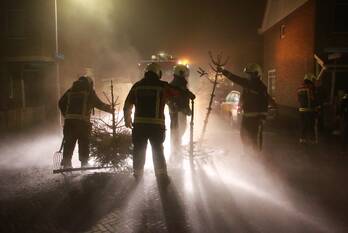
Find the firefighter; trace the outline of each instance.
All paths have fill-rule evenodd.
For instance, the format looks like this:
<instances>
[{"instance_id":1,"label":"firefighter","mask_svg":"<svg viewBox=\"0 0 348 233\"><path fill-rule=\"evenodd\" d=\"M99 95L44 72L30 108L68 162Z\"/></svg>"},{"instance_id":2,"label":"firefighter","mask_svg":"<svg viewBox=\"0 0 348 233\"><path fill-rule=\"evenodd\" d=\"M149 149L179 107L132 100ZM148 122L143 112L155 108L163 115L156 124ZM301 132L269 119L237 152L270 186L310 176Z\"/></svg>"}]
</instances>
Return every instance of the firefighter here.
<instances>
[{"instance_id":1,"label":"firefighter","mask_svg":"<svg viewBox=\"0 0 348 233\"><path fill-rule=\"evenodd\" d=\"M149 63L145 69L144 78L134 84L129 92L124 104L124 118L126 127L131 128L132 130L132 139L134 147L133 162L134 177L138 181L142 178L144 169L147 141L149 140L152 148L155 173L158 181L162 184L168 184L170 181L167 172L167 168L163 148L163 143L165 139L165 126L164 107L169 98L183 94L187 95L191 98L196 98L191 92L185 92L173 87L166 82L161 80L162 72L158 63ZM132 107L135 106L134 121L132 121Z\"/></svg>"},{"instance_id":2,"label":"firefighter","mask_svg":"<svg viewBox=\"0 0 348 233\"><path fill-rule=\"evenodd\" d=\"M71 161L76 141L78 141L79 149L79 159L82 167L88 166L89 152L89 140L91 129L90 117L93 107L111 113L113 112L111 105L106 104L101 101L96 94L93 88L93 80L87 76L81 76L78 80L74 82L71 88L66 91L59 101L59 107L64 119L64 125L63 132L64 138L63 157L60 165L65 168L72 168Z\"/></svg>"},{"instance_id":3,"label":"firefighter","mask_svg":"<svg viewBox=\"0 0 348 233\"><path fill-rule=\"evenodd\" d=\"M299 110L301 125L301 132L299 142L302 143L317 143L317 103L316 92L314 83L315 79L314 75L310 73L305 74L303 84L297 89L297 94L299 106L298 110Z\"/></svg>"},{"instance_id":4,"label":"firefighter","mask_svg":"<svg viewBox=\"0 0 348 233\"><path fill-rule=\"evenodd\" d=\"M245 66L244 71L250 77L246 78L243 78L236 75L227 70L222 67L218 67L218 71L222 73L225 76L231 81L243 87L240 102L242 116L240 133L242 142L245 148L251 147L254 151L261 151L263 138L262 139L263 127L263 123L267 115L268 107L268 103L271 99L268 94L266 86L263 83L261 79L262 74L262 70L260 65L254 63L250 63Z\"/></svg>"},{"instance_id":5,"label":"firefighter","mask_svg":"<svg viewBox=\"0 0 348 233\"><path fill-rule=\"evenodd\" d=\"M181 145L181 141L182 137L186 130L187 122L187 116L189 116L193 113L189 106L190 100L188 97L189 96L182 95L175 97L171 98L169 102L168 102L170 117L171 142L173 154L177 154ZM185 90L189 92L187 86L188 82L187 79L189 75L189 70L187 66L179 64L175 66L173 71L174 79L169 83L172 85L180 89ZM173 159L177 159L174 156Z\"/></svg>"},{"instance_id":6,"label":"firefighter","mask_svg":"<svg viewBox=\"0 0 348 233\"><path fill-rule=\"evenodd\" d=\"M345 154L347 153L347 149L348 133L348 93L346 90L342 97L340 103L340 109L341 127L342 146L342 153Z\"/></svg>"}]
</instances>

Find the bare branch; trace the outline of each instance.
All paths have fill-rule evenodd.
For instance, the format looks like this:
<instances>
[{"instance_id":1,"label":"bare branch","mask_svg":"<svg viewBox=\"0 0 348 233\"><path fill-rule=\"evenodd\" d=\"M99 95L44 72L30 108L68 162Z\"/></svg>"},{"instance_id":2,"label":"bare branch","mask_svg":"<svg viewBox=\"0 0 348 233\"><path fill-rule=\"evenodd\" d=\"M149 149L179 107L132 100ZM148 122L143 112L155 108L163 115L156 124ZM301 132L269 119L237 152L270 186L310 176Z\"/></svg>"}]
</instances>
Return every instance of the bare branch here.
<instances>
[{"instance_id":1,"label":"bare branch","mask_svg":"<svg viewBox=\"0 0 348 233\"><path fill-rule=\"evenodd\" d=\"M103 93L109 104L111 105L111 102L106 93L103 91Z\"/></svg>"},{"instance_id":2,"label":"bare branch","mask_svg":"<svg viewBox=\"0 0 348 233\"><path fill-rule=\"evenodd\" d=\"M199 73L200 77L207 75L208 75L208 73L200 67L199 67L197 71Z\"/></svg>"},{"instance_id":3,"label":"bare branch","mask_svg":"<svg viewBox=\"0 0 348 233\"><path fill-rule=\"evenodd\" d=\"M222 61L223 54L221 53L217 55L216 59L214 59L214 58L211 51L208 52L208 53L213 64L218 67L218 66L222 67L220 66L225 66L228 62L229 61L229 57L226 58L225 61Z\"/></svg>"}]
</instances>

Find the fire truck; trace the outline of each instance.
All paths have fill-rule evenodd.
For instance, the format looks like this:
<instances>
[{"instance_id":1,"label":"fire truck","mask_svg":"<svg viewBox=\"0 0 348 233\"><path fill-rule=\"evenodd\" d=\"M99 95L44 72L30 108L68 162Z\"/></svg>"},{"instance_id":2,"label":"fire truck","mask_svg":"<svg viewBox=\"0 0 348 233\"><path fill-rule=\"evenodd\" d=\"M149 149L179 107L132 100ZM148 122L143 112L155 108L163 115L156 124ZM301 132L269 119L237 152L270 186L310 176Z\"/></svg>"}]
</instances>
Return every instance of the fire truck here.
<instances>
[{"instance_id":1,"label":"fire truck","mask_svg":"<svg viewBox=\"0 0 348 233\"><path fill-rule=\"evenodd\" d=\"M188 66L189 66L189 61L186 59L179 59L175 57L164 52L160 52L155 55L151 55L151 59L146 60L142 60L138 63L139 71L142 72L148 64L154 62L159 63L162 69L163 74L161 80L169 82L173 79L173 67L178 64L182 64Z\"/></svg>"}]
</instances>

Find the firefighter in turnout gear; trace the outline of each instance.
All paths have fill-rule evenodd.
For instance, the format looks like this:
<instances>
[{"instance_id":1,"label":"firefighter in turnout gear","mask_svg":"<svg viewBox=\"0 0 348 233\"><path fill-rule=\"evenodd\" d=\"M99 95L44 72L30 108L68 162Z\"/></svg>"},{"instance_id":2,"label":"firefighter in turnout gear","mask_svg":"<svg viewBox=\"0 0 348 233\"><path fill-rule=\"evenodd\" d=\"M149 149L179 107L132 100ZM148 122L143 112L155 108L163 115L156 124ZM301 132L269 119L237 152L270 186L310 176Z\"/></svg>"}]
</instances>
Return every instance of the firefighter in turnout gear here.
<instances>
[{"instance_id":1,"label":"firefighter in turnout gear","mask_svg":"<svg viewBox=\"0 0 348 233\"><path fill-rule=\"evenodd\" d=\"M302 84L297 91L297 96L299 105L299 109L301 125L301 133L299 141L301 143L317 143L317 103L316 92L314 83L315 79L314 75L309 73L304 76L304 80Z\"/></svg>"},{"instance_id":2,"label":"firefighter in turnout gear","mask_svg":"<svg viewBox=\"0 0 348 233\"><path fill-rule=\"evenodd\" d=\"M243 89L240 100L242 117L240 134L244 146L248 148L250 145L254 152L255 151L261 151L263 138L262 136L263 130L263 123L266 118L268 109L268 104L269 100L273 101L268 95L266 87L261 80L262 72L260 65L254 63L250 63L245 67L244 72L250 76L247 78L243 78L233 74L230 71L226 70L222 67L217 67L219 71L231 81L243 87Z\"/></svg>"},{"instance_id":3,"label":"firefighter in turnout gear","mask_svg":"<svg viewBox=\"0 0 348 233\"><path fill-rule=\"evenodd\" d=\"M138 181L142 178L144 169L147 141L149 140L152 148L153 156L153 160L155 171L155 175L160 183L168 184L170 182L167 173L167 168L163 148L163 143L165 139L165 126L164 107L169 98L183 94L188 96L193 99L195 97L192 93L183 91L170 85L166 82L161 80L162 72L158 63L149 63L145 69L144 78L134 84L129 92L124 104L124 118L126 127L132 128L132 139L134 147L133 162L134 176ZM135 107L134 119L132 122L132 110L133 106Z\"/></svg>"},{"instance_id":4,"label":"firefighter in turnout gear","mask_svg":"<svg viewBox=\"0 0 348 233\"><path fill-rule=\"evenodd\" d=\"M77 140L79 147L79 158L82 167L88 165L89 153L89 139L91 131L90 115L94 107L107 112L112 113L112 107L102 102L96 94L93 88L93 80L87 76L83 76L74 82L71 88L66 91L59 101L59 107L64 119L64 126L63 131L64 137L63 158L60 165L66 168L71 168L71 161L75 145Z\"/></svg>"},{"instance_id":5,"label":"firefighter in turnout gear","mask_svg":"<svg viewBox=\"0 0 348 233\"><path fill-rule=\"evenodd\" d=\"M341 126L342 145L342 153L345 154L348 152L347 150L348 132L348 92L345 92L342 97L341 101L340 102L340 108Z\"/></svg>"},{"instance_id":6,"label":"firefighter in turnout gear","mask_svg":"<svg viewBox=\"0 0 348 233\"><path fill-rule=\"evenodd\" d=\"M171 143L172 151L177 154L181 145L181 141L182 137L186 130L187 122L187 116L191 116L192 112L189 105L191 100L186 95L181 95L171 98L168 102L170 117ZM187 87L188 82L187 79L189 75L189 70L187 66L179 64L174 67L174 79L169 83L172 85L183 90L189 91ZM178 157L174 156L171 158L175 159Z\"/></svg>"}]
</instances>

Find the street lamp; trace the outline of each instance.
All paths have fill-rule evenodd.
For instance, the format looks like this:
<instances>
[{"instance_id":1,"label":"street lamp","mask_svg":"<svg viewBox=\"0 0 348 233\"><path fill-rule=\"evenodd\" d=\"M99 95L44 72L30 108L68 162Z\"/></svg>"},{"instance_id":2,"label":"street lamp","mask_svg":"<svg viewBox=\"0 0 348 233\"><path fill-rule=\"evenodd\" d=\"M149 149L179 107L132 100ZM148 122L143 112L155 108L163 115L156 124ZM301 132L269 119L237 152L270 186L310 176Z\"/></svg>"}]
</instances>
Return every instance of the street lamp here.
<instances>
[{"instance_id":1,"label":"street lamp","mask_svg":"<svg viewBox=\"0 0 348 233\"><path fill-rule=\"evenodd\" d=\"M54 7L55 15L54 13L55 21L55 57L54 55L56 66L56 76L57 94L57 102L59 101L60 97L60 91L61 93L60 86L60 76L58 59L59 53L58 33L58 15L57 0L54 0ZM58 117L59 123L61 126L62 122L61 115L58 108Z\"/></svg>"}]
</instances>

